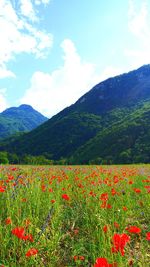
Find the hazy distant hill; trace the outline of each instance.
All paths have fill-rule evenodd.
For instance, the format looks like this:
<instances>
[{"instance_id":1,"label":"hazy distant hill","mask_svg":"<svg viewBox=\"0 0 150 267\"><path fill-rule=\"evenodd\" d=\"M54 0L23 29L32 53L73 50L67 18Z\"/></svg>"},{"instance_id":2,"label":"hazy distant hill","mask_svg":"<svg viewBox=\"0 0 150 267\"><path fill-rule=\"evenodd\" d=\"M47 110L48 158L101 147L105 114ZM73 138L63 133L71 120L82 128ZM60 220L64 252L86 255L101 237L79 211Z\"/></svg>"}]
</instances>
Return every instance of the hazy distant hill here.
<instances>
[{"instance_id":1,"label":"hazy distant hill","mask_svg":"<svg viewBox=\"0 0 150 267\"><path fill-rule=\"evenodd\" d=\"M146 65L138 69L106 80L98 84L79 99L76 103L65 109L43 124L29 133L21 137L16 141L8 145L5 149L12 151L16 151L19 155L26 153L34 155L38 155L45 152L50 153L53 159L68 158L70 163L86 163L90 161L101 162L123 163L138 162L150 162L150 75L150 65Z\"/></svg>"},{"instance_id":2,"label":"hazy distant hill","mask_svg":"<svg viewBox=\"0 0 150 267\"><path fill-rule=\"evenodd\" d=\"M16 133L21 132L27 132L35 128L47 120L49 120L37 111L33 109L30 105L25 105L25 104L18 107L12 107L7 109L1 113L0 114L0 138L4 138Z\"/></svg>"}]
</instances>

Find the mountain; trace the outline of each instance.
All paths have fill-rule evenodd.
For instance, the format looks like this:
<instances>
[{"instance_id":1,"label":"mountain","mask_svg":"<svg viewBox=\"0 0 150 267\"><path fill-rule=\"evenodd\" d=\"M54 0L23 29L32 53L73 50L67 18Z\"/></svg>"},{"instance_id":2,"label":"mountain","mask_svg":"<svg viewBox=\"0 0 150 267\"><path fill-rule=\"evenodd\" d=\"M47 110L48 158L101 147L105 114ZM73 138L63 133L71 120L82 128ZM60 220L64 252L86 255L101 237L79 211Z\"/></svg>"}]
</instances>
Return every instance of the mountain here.
<instances>
[{"instance_id":1,"label":"mountain","mask_svg":"<svg viewBox=\"0 0 150 267\"><path fill-rule=\"evenodd\" d=\"M137 162L150 162L150 74L150 65L145 65L138 69L112 78L99 83L83 96L74 104L63 110L40 126L28 133L22 136L13 142L11 142L2 149L13 151L20 155L27 154L38 155L48 153L54 160L58 160L62 158L66 158L71 163L77 164L81 163L96 162L126 163Z\"/></svg>"},{"instance_id":2,"label":"mountain","mask_svg":"<svg viewBox=\"0 0 150 267\"><path fill-rule=\"evenodd\" d=\"M147 101L142 104L132 110L128 111L124 111L123 117L115 123L111 123L101 131L99 132L92 138L82 146L78 148L75 152L72 157L72 163L79 163L81 164L89 162L120 163L150 163L150 101Z\"/></svg>"},{"instance_id":3,"label":"mountain","mask_svg":"<svg viewBox=\"0 0 150 267\"><path fill-rule=\"evenodd\" d=\"M47 120L49 120L37 111L33 109L30 105L26 105L24 104L17 107L12 107L7 109L1 113L0 114L0 138L5 138L10 136L19 132L26 132L30 131L38 126Z\"/></svg>"}]
</instances>

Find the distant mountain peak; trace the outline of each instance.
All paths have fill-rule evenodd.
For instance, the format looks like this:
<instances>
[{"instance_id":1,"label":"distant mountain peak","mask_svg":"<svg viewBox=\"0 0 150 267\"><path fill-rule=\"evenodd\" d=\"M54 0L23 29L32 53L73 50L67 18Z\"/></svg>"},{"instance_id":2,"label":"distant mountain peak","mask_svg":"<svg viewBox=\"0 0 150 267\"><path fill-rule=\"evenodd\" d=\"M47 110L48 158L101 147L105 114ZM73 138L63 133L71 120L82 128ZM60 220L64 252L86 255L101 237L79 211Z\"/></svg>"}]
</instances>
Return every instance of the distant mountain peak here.
<instances>
[{"instance_id":1,"label":"distant mountain peak","mask_svg":"<svg viewBox=\"0 0 150 267\"><path fill-rule=\"evenodd\" d=\"M18 108L24 110L26 110L31 111L29 110L33 111L33 107L31 105L25 104L21 104Z\"/></svg>"},{"instance_id":2,"label":"distant mountain peak","mask_svg":"<svg viewBox=\"0 0 150 267\"><path fill-rule=\"evenodd\" d=\"M39 112L34 109L33 108L32 106L25 104L23 104L18 107L12 107L8 108L1 113L0 114L0 138L8 137L9 136L16 133L17 132L25 132L30 131L37 127L41 124L48 120L48 119Z\"/></svg>"}]
</instances>

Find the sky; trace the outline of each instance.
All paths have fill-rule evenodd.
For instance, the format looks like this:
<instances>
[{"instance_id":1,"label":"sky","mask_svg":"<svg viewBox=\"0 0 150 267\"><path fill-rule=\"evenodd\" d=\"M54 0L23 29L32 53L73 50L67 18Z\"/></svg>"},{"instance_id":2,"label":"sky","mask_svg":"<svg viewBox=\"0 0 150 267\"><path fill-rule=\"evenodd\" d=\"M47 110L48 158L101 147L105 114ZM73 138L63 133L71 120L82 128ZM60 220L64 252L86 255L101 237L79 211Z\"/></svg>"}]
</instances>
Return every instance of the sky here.
<instances>
[{"instance_id":1,"label":"sky","mask_svg":"<svg viewBox=\"0 0 150 267\"><path fill-rule=\"evenodd\" d=\"M8 107L17 106L24 104L28 104L49 118L74 102L98 83L106 79L140 67L140 66L150 63L150 0L54 0L0 0L0 113Z\"/></svg>"}]
</instances>

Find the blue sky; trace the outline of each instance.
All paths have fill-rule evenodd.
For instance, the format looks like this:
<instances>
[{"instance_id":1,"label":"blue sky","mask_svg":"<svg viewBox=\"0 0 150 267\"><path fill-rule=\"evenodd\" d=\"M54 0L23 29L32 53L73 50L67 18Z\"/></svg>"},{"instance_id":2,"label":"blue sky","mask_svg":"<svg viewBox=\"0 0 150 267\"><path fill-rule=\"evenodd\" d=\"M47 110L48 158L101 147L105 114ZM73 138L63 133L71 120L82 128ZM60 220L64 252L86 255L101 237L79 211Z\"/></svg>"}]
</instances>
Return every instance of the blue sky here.
<instances>
[{"instance_id":1,"label":"blue sky","mask_svg":"<svg viewBox=\"0 0 150 267\"><path fill-rule=\"evenodd\" d=\"M0 45L0 111L11 106L18 106L23 103L30 104L37 110L49 117L52 116L67 106L73 103L96 84L105 79L137 68L142 65L150 63L150 18L149 14L150 8L150 4L148 0L75 0L0 0L0 34L1 38Z\"/></svg>"}]
</instances>

